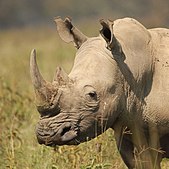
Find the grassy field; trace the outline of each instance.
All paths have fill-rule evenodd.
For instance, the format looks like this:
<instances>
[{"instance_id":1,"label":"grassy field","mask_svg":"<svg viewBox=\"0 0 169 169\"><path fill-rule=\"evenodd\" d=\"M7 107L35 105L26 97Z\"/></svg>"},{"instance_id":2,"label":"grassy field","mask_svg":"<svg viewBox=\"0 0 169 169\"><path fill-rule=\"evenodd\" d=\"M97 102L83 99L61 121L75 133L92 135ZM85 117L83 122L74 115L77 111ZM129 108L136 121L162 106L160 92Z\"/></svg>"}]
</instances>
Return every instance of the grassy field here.
<instances>
[{"instance_id":1,"label":"grassy field","mask_svg":"<svg viewBox=\"0 0 169 169\"><path fill-rule=\"evenodd\" d=\"M120 157L116 147L113 135L113 131L109 130L99 137L89 142L84 143L78 146L68 146L56 147L55 149L43 146L37 143L34 131L38 116L34 102L34 95L29 73L29 55L32 48L36 48L37 50L39 66L44 76L47 80L51 80L55 71L56 66L61 65L68 72L70 71L73 61L75 50L72 45L67 45L59 39L54 29L38 29L34 30L28 28L23 30L15 30L1 31L0 34L0 169L10 168L11 169L124 169L126 168ZM161 167L165 169L169 168L169 162L165 159Z\"/></svg>"}]
</instances>

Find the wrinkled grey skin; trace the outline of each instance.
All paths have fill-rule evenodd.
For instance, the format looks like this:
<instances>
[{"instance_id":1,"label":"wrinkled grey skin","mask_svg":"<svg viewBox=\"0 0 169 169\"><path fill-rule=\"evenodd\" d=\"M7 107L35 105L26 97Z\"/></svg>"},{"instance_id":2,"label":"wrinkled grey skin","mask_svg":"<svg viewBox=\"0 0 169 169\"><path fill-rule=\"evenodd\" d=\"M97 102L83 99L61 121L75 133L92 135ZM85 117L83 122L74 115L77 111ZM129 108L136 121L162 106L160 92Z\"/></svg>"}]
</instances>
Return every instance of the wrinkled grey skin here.
<instances>
[{"instance_id":1,"label":"wrinkled grey skin","mask_svg":"<svg viewBox=\"0 0 169 169\"><path fill-rule=\"evenodd\" d=\"M69 18L67 18L63 21L60 17L55 19L58 32L61 38L68 43L72 41L78 50L75 58L74 65L69 75L68 75L59 67L52 83L45 81L41 75L37 66L36 59L36 53L34 49L31 54L30 69L32 81L35 89L37 110L40 112L41 117L37 125L36 133L39 144L44 144L49 146L77 144L91 139L102 133L109 128L113 129L118 148L123 159L128 168L143 168L147 169L152 168L160 168L160 163L163 157L169 157L169 115L168 111L169 107L169 82L168 78L169 72L169 30L161 28L148 30L134 19L128 18L120 19L113 22L109 20L106 22L102 20L100 21L102 28L98 37L89 38L82 34L77 28L73 26Z\"/></svg>"}]
</instances>

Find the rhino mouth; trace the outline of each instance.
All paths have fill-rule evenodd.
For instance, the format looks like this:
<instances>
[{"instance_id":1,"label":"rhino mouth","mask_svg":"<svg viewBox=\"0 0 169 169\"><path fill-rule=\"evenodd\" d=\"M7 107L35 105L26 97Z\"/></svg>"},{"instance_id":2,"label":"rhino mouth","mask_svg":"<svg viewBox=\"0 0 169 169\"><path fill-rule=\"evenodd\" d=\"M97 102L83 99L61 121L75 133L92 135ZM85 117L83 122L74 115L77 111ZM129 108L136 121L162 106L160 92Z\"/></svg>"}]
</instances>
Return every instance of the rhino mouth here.
<instances>
[{"instance_id":1,"label":"rhino mouth","mask_svg":"<svg viewBox=\"0 0 169 169\"><path fill-rule=\"evenodd\" d=\"M73 126L70 122L66 122L60 125L59 127L55 124L53 124L49 122L39 122L37 125L36 129L36 133L37 139L40 145L41 144L45 144L47 146L65 145L77 145L78 143L76 139L78 134L78 129Z\"/></svg>"}]
</instances>

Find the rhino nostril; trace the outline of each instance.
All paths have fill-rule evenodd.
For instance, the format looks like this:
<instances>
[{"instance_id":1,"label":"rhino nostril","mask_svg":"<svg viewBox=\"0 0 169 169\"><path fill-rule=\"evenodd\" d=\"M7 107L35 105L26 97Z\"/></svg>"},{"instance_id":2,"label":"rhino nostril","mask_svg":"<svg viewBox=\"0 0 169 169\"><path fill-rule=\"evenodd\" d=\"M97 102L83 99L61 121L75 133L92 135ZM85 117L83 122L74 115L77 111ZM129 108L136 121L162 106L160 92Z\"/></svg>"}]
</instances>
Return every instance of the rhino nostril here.
<instances>
[{"instance_id":1,"label":"rhino nostril","mask_svg":"<svg viewBox=\"0 0 169 169\"><path fill-rule=\"evenodd\" d=\"M71 127L72 126L67 126L69 127L65 127L61 133L61 137L62 136L69 131L70 131Z\"/></svg>"}]
</instances>

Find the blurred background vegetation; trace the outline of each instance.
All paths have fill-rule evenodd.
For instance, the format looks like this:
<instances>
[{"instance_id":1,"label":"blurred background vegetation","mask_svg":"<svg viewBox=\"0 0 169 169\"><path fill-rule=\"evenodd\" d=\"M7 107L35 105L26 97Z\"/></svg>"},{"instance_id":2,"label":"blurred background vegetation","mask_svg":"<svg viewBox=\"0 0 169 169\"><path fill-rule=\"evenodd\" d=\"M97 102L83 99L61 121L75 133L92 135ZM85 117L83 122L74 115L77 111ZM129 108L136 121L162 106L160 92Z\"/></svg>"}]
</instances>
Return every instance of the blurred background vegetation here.
<instances>
[{"instance_id":1,"label":"blurred background vegetation","mask_svg":"<svg viewBox=\"0 0 169 169\"><path fill-rule=\"evenodd\" d=\"M72 146L67 146L57 147L54 149L43 146L37 143L34 131L38 117L34 103L34 94L29 73L29 56L31 49L36 48L37 50L39 67L42 73L47 80L51 80L55 71L56 66L61 65L68 73L72 67L74 56L76 51L72 45L67 45L58 38L53 20L54 16L69 16L73 18L73 22L86 34L90 36L94 36L98 35L100 26L98 20L102 18L106 19L109 18L113 20L119 18L128 16L137 19L148 28L157 27L169 27L169 1L167 0L87 0L83 1L73 0L59 0L55 1L51 0L0 0L0 169L10 168L11 169L91 169L121 169L126 168L120 157L115 144L112 130L89 142L80 145L76 147ZM162 168L166 169L169 168L169 161L163 159Z\"/></svg>"},{"instance_id":2,"label":"blurred background vegetation","mask_svg":"<svg viewBox=\"0 0 169 169\"><path fill-rule=\"evenodd\" d=\"M52 25L51 20L56 16L70 16L77 22L81 22L90 20L94 20L95 22L100 18L108 18L115 19L127 16L133 17L140 20L142 22L147 26L150 27L165 26L169 26L169 1L167 0L107 0L87 0L83 1L71 0L56 0L58 1L50 0L13 0L15 1L9 0L0 0L0 28L6 28L21 27L31 25L31 26L48 25Z\"/></svg>"}]
</instances>

